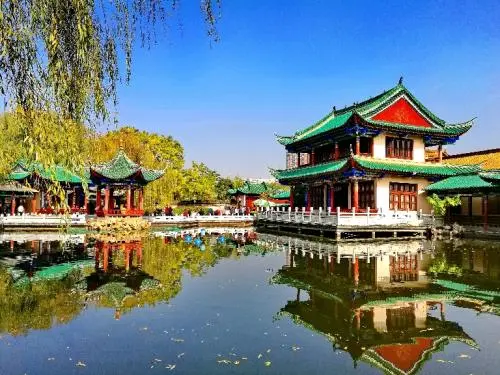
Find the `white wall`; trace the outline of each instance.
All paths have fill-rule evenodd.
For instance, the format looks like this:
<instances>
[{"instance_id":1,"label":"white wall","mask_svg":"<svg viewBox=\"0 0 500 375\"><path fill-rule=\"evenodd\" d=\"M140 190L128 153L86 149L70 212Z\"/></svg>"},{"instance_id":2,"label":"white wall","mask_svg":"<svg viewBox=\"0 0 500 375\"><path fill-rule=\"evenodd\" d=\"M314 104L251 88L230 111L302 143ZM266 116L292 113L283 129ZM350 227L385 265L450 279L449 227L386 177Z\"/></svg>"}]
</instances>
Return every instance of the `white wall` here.
<instances>
[{"instance_id":1,"label":"white wall","mask_svg":"<svg viewBox=\"0 0 500 375\"><path fill-rule=\"evenodd\" d=\"M429 185L429 181L423 178L401 177L383 177L375 180L376 208L382 208L383 213L389 211L389 186L390 182L402 183L406 183L417 184L418 193L417 204L417 210L422 209L423 213L430 213L431 207L426 199L427 195L423 189Z\"/></svg>"},{"instance_id":2,"label":"white wall","mask_svg":"<svg viewBox=\"0 0 500 375\"><path fill-rule=\"evenodd\" d=\"M389 133L382 133L377 136L373 138L373 158L386 158L386 136L392 136L397 137L396 135L392 135ZM413 160L417 162L425 162L425 147L423 137L412 136L408 138L413 140Z\"/></svg>"}]
</instances>

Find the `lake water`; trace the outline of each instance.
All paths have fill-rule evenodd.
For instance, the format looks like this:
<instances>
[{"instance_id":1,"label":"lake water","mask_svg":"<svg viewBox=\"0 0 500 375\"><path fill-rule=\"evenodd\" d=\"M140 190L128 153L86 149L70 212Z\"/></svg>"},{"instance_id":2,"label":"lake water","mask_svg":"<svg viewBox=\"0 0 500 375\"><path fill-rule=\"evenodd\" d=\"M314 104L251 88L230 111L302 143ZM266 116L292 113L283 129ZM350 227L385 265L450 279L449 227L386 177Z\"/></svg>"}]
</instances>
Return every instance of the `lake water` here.
<instances>
[{"instance_id":1,"label":"lake water","mask_svg":"<svg viewBox=\"0 0 500 375\"><path fill-rule=\"evenodd\" d=\"M59 234L6 234L0 235L0 374L264 374L449 374L499 374L500 363L500 243L479 241L358 243L345 242L335 245L262 234L252 244L216 244L214 237L204 237L204 248L157 235L140 241L124 243L93 240L82 235L66 236Z\"/></svg>"}]
</instances>

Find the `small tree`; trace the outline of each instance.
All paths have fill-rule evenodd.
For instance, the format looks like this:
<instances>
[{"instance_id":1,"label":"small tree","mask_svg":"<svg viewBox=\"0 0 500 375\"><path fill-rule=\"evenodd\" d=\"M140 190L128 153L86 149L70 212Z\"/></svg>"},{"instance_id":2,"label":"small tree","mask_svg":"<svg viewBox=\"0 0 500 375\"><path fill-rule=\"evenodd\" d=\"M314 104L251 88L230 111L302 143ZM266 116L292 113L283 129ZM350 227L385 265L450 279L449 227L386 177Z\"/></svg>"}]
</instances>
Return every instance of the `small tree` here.
<instances>
[{"instance_id":1,"label":"small tree","mask_svg":"<svg viewBox=\"0 0 500 375\"><path fill-rule=\"evenodd\" d=\"M437 194L433 194L427 197L427 201L429 202L433 209L435 214L439 216L444 216L448 207L455 207L461 205L461 200L459 195L453 196L447 196L440 198Z\"/></svg>"}]
</instances>

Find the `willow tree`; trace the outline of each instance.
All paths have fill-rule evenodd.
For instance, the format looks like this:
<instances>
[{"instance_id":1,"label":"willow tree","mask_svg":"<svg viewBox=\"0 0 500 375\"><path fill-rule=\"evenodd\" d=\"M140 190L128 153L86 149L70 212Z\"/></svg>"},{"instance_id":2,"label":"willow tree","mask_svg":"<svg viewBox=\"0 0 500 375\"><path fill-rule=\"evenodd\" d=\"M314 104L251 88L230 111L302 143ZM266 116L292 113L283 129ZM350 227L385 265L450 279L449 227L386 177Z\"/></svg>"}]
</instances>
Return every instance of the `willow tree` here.
<instances>
[{"instance_id":1,"label":"willow tree","mask_svg":"<svg viewBox=\"0 0 500 375\"><path fill-rule=\"evenodd\" d=\"M30 159L37 159L47 166L54 160L53 150L49 146L52 138L58 137L66 142L64 162L72 169L77 169L84 161L79 145L66 137L64 123L68 120L93 128L98 124L116 119L117 87L121 82L129 82L132 70L132 51L137 43L148 47L157 41L157 37L168 30L168 25L182 0L0 0L0 96L3 100L3 111L8 111L21 119L22 143ZM204 20L209 38L216 41L216 14L220 8L219 0L201 0L200 13ZM60 127L57 132L47 131L48 121ZM38 116L42 112L55 113L55 117Z\"/></svg>"}]
</instances>

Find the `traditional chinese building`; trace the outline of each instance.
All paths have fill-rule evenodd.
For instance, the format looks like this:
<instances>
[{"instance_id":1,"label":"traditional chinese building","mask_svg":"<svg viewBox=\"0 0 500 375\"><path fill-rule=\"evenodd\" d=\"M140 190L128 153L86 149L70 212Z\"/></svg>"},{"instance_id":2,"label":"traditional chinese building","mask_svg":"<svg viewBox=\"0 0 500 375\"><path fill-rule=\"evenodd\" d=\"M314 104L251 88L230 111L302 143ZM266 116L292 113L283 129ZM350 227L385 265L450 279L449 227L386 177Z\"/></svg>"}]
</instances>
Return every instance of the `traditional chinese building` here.
<instances>
[{"instance_id":1,"label":"traditional chinese building","mask_svg":"<svg viewBox=\"0 0 500 375\"><path fill-rule=\"evenodd\" d=\"M288 205L290 198L290 191L286 190L282 190L274 191L269 185L264 182L257 183L253 183L247 180L242 187L234 189L229 189L228 193L234 203L241 207L246 207L252 210L255 209L254 202L264 195L266 196L266 200L275 204L282 205Z\"/></svg>"},{"instance_id":2,"label":"traditional chinese building","mask_svg":"<svg viewBox=\"0 0 500 375\"><path fill-rule=\"evenodd\" d=\"M147 169L135 163L120 149L114 157L108 162L91 166L85 172L84 178L58 165L52 168L46 168L37 162L29 164L22 162L17 162L8 178L10 184L4 184L0 190L2 213L15 214L18 206L22 204L26 213L55 213L55 207L64 208L63 202L57 202L59 198L51 195L47 188L51 181L58 181L67 192L67 204L73 213L94 213L99 216L142 216L144 212L143 205L144 199L143 188L149 183L161 177L164 171ZM85 193L84 182L88 185L91 192L95 191L95 209L89 209L89 195Z\"/></svg>"},{"instance_id":3,"label":"traditional chinese building","mask_svg":"<svg viewBox=\"0 0 500 375\"><path fill-rule=\"evenodd\" d=\"M164 171L147 169L133 162L121 148L114 157L108 162L102 164L91 166L89 173L92 184L96 186L96 204L95 213L99 216L140 216L144 215L144 194L143 189L149 183L163 176Z\"/></svg>"},{"instance_id":4,"label":"traditional chinese building","mask_svg":"<svg viewBox=\"0 0 500 375\"><path fill-rule=\"evenodd\" d=\"M82 178L76 174L61 166L57 165L52 168L45 168L41 164L36 162L30 163L20 161L16 163L8 177L9 182L19 184L23 189L14 190L9 198L3 202L10 205L12 215L16 213L16 207L22 204L26 213L53 213L57 197L52 196L47 190L47 183L50 181L57 181L67 192L68 201L66 202L73 212L77 212L86 213L88 201L84 192Z\"/></svg>"},{"instance_id":5,"label":"traditional chinese building","mask_svg":"<svg viewBox=\"0 0 500 375\"><path fill-rule=\"evenodd\" d=\"M416 211L421 209L425 212L430 211L425 189L429 183L445 178L473 173L479 170L478 166L453 165L442 161L443 146L454 143L473 126L473 120L455 124L451 124L439 118L422 104L402 83L402 78L395 87L372 98L342 109L335 108L318 122L290 136L277 136L277 140L286 148L288 169L272 171L280 183L291 186L292 192L290 200L292 206L327 209L337 207L362 211L367 209ZM436 162L426 161L426 150L435 148Z\"/></svg>"}]
</instances>

